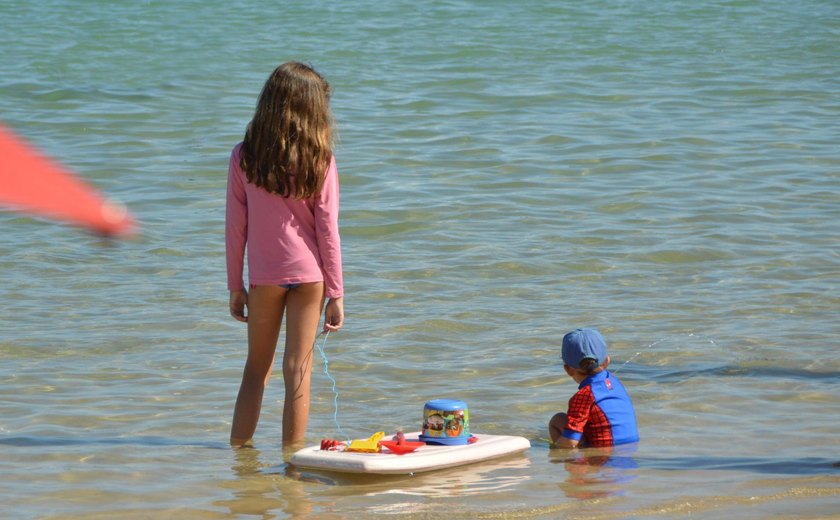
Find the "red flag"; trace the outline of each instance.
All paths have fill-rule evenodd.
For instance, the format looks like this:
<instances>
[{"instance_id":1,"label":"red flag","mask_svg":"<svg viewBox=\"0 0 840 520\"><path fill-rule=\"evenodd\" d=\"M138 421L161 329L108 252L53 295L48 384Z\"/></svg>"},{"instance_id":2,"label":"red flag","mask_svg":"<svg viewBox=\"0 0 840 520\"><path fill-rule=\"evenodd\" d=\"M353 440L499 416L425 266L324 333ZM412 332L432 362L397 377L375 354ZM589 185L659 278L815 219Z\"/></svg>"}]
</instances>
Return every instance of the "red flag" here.
<instances>
[{"instance_id":1,"label":"red flag","mask_svg":"<svg viewBox=\"0 0 840 520\"><path fill-rule=\"evenodd\" d=\"M134 220L125 207L109 202L93 188L65 168L37 151L4 127L0 125L0 206L6 206L10 208L56 219L108 235L124 235L134 231Z\"/></svg>"}]
</instances>

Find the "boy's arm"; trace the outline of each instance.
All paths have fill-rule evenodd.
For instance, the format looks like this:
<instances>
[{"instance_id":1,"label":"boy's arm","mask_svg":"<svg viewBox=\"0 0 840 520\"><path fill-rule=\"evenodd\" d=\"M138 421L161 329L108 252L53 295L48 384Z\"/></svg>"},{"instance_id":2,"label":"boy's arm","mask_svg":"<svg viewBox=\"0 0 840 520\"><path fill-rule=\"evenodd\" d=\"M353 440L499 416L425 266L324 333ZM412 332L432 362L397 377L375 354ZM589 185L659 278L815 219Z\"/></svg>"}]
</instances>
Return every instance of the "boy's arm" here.
<instances>
[{"instance_id":1,"label":"boy's arm","mask_svg":"<svg viewBox=\"0 0 840 520\"><path fill-rule=\"evenodd\" d=\"M561 435L559 438L554 441L553 445L555 448L568 449L574 449L578 447L579 441L577 440L570 439Z\"/></svg>"},{"instance_id":2,"label":"boy's arm","mask_svg":"<svg viewBox=\"0 0 840 520\"><path fill-rule=\"evenodd\" d=\"M549 422L549 433L551 440L551 448L562 448L569 449L576 448L579 442L577 439L572 439L562 436L565 430L568 422L568 415L565 413L558 413L553 416Z\"/></svg>"},{"instance_id":3,"label":"boy's arm","mask_svg":"<svg viewBox=\"0 0 840 520\"><path fill-rule=\"evenodd\" d=\"M577 448L583 436L584 428L589 418L590 411L594 400L590 387L587 386L580 390L570 399L566 424L561 430L561 435L554 441L554 445L559 448L565 448L570 449Z\"/></svg>"}]
</instances>

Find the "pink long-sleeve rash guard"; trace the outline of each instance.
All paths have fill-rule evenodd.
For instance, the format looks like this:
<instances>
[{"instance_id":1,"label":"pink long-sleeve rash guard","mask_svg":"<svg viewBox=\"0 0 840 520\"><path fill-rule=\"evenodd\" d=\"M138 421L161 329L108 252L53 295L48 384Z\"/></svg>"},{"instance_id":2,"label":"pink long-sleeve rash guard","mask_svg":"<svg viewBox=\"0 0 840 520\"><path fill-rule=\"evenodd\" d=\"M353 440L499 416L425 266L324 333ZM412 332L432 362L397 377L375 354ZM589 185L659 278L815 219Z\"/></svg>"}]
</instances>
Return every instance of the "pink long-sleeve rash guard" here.
<instances>
[{"instance_id":1,"label":"pink long-sleeve rash guard","mask_svg":"<svg viewBox=\"0 0 840 520\"><path fill-rule=\"evenodd\" d=\"M249 284L254 285L283 285L324 281L327 298L343 297L343 280L338 221L339 205L339 182L335 158L331 159L320 195L302 201L272 193L249 182L240 166L241 142L233 149L229 165L226 210L226 253L228 289L232 290L244 290L243 271L246 244L247 251Z\"/></svg>"}]
</instances>

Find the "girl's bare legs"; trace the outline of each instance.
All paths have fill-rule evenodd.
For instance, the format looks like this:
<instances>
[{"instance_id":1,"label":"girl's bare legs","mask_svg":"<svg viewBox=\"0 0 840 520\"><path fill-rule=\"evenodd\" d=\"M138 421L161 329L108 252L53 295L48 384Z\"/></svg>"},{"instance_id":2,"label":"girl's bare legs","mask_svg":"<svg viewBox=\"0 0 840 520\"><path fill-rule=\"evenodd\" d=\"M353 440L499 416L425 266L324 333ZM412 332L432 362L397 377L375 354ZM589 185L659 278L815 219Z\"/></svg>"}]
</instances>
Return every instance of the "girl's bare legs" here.
<instances>
[{"instance_id":1,"label":"girl's bare legs","mask_svg":"<svg viewBox=\"0 0 840 520\"><path fill-rule=\"evenodd\" d=\"M251 289L248 299L248 354L239 393L237 399L232 423L230 443L236 447L241 446L251 440L256 428L260 413L264 390L270 375L287 297L289 291L281 287L273 286L258 286Z\"/></svg>"},{"instance_id":2,"label":"girl's bare legs","mask_svg":"<svg viewBox=\"0 0 840 520\"><path fill-rule=\"evenodd\" d=\"M307 425L310 405L310 390L313 350L324 300L324 287L322 282L301 285L289 292L286 299L287 317L285 349L283 360L283 374L285 386L285 396L283 416L283 444L286 446L303 441Z\"/></svg>"}]
</instances>

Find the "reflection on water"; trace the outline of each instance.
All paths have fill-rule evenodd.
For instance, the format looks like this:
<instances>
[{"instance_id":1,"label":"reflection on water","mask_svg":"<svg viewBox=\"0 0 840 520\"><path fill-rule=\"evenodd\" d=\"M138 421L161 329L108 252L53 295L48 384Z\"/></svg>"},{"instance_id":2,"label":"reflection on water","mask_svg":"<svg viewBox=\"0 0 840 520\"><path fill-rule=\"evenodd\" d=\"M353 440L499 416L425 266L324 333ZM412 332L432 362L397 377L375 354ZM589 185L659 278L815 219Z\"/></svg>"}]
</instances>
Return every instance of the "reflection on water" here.
<instances>
[{"instance_id":1,"label":"reflection on water","mask_svg":"<svg viewBox=\"0 0 840 520\"><path fill-rule=\"evenodd\" d=\"M589 499L623 494L627 485L635 479L637 475L633 470L639 467L633 456L636 452L638 447L638 443L634 443L608 448L591 448L576 450L551 450L549 454L550 462L558 464L562 463L567 473L566 481L561 482L560 487L569 498L582 499Z\"/></svg>"},{"instance_id":2,"label":"reflection on water","mask_svg":"<svg viewBox=\"0 0 840 520\"><path fill-rule=\"evenodd\" d=\"M481 462L461 467L412 475L377 475L351 474L309 469L301 470L290 464L268 465L261 461L259 449L241 449L236 451L236 463L233 468L238 478L227 485L234 487L234 499L218 501L214 504L224 506L234 515L257 515L263 518L273 518L279 510L293 518L305 518L309 515L323 517L342 498L356 497L353 507L346 503L344 513L361 510L366 514L429 514L436 503L427 499L455 499L479 496L514 497L516 486L529 479L530 458L521 453L491 461Z\"/></svg>"},{"instance_id":3,"label":"reflection on water","mask_svg":"<svg viewBox=\"0 0 840 520\"><path fill-rule=\"evenodd\" d=\"M369 492L367 496L385 495L383 494L418 496L433 498L468 496L501 491L509 488L530 478L526 474L531 462L527 457L521 455L503 460L478 463L446 471L425 473L403 482L397 487Z\"/></svg>"},{"instance_id":4,"label":"reflection on water","mask_svg":"<svg viewBox=\"0 0 840 520\"><path fill-rule=\"evenodd\" d=\"M296 472L286 465L287 472L266 471L273 466L261 461L261 452L254 448L242 448L234 450L235 458L232 471L236 478L226 482L224 486L232 489L233 498L215 501L214 505L226 508L233 515L241 516L246 515L265 519L282 518L309 518L313 513L313 505L304 488L304 482L296 477Z\"/></svg>"},{"instance_id":5,"label":"reflection on water","mask_svg":"<svg viewBox=\"0 0 840 520\"><path fill-rule=\"evenodd\" d=\"M530 459L521 453L501 459L483 462L446 470L424 473L398 480L385 481L371 486L365 494L371 505L365 506L365 512L373 515L390 514L408 514L432 516L444 516L440 509L443 503L438 500L447 499L445 508L450 511L466 511L475 506L473 498L466 504L457 505L459 500L479 496L497 498L515 496L515 487L530 479L527 475L530 465Z\"/></svg>"}]
</instances>

